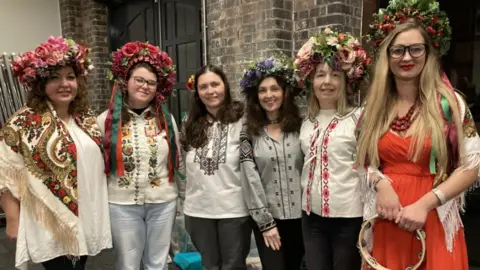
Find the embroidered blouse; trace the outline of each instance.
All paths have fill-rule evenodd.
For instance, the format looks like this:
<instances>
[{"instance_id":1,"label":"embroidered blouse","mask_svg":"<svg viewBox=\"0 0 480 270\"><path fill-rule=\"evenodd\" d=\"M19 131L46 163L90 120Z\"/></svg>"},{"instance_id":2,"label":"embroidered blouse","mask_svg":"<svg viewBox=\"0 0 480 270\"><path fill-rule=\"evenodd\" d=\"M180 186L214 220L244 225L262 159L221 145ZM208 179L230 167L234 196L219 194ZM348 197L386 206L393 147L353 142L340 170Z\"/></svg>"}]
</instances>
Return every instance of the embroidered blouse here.
<instances>
[{"instance_id":1,"label":"embroidered blouse","mask_svg":"<svg viewBox=\"0 0 480 270\"><path fill-rule=\"evenodd\" d=\"M65 255L81 256L85 255L92 256L97 255L102 249L111 248L112 244L107 195L106 177L104 173L103 157L100 146L101 137L93 114L74 114L68 124L60 120L50 105L49 110L41 115L26 107L19 110L0 132L0 190L9 190L13 196L20 200L20 218L18 235L16 245L16 268L26 269L28 260L38 263Z\"/></svg>"},{"instance_id":2,"label":"embroidered blouse","mask_svg":"<svg viewBox=\"0 0 480 270\"><path fill-rule=\"evenodd\" d=\"M300 134L301 148L305 156L304 166L302 173L302 184L303 192L302 209L308 213L312 212L323 217L339 217L343 218L362 217L363 209L360 188L361 181L359 173L354 168L355 156L357 145L355 130L361 112L361 108L356 108L344 116L338 116L334 110L321 110L318 116L314 119L306 119L302 125Z\"/></svg>"},{"instance_id":3,"label":"embroidered blouse","mask_svg":"<svg viewBox=\"0 0 480 270\"><path fill-rule=\"evenodd\" d=\"M252 139L246 131L246 125L244 125L241 135L241 150L240 154L241 170L243 174L243 188L245 196L245 200L248 206L250 214L257 224L262 232L270 229L276 226L274 219L294 219L301 218L301 188L300 179L304 157L300 147L300 141L297 133L281 133L280 137L276 140L268 135L265 130L262 134Z\"/></svg>"},{"instance_id":4,"label":"embroidered blouse","mask_svg":"<svg viewBox=\"0 0 480 270\"><path fill-rule=\"evenodd\" d=\"M114 175L108 176L108 182L109 202L124 205L141 205L145 203L161 203L175 200L178 196L178 185L185 181L176 178L174 182L169 182L168 172L168 144L165 129L160 132L154 112L150 106L139 115L131 110L128 110L131 116L131 120L122 127L122 149L125 175L121 177ZM105 121L107 114L107 110L97 117L102 134L105 132ZM171 115L175 132L178 139L178 133L174 118ZM180 156L180 166L179 170L183 170L183 163Z\"/></svg>"},{"instance_id":5,"label":"embroidered blouse","mask_svg":"<svg viewBox=\"0 0 480 270\"><path fill-rule=\"evenodd\" d=\"M219 122L215 122L210 125L207 130L208 141L203 147L191 149L185 153L186 173L186 191L184 207L184 213L189 216L214 219L233 218L249 216L248 210L245 204L243 195L240 166L240 136L243 120L238 121L230 124L223 124Z\"/></svg>"}]
</instances>

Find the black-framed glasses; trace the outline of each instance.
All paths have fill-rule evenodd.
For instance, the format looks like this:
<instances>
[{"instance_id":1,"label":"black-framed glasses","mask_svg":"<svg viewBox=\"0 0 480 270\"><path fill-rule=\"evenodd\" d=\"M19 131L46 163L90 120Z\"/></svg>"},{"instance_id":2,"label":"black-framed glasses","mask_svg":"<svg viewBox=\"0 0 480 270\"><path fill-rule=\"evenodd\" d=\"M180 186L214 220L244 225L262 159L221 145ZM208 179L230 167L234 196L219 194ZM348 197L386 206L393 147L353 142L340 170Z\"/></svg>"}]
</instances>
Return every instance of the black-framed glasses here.
<instances>
[{"instance_id":1,"label":"black-framed glasses","mask_svg":"<svg viewBox=\"0 0 480 270\"><path fill-rule=\"evenodd\" d=\"M424 55L426 51L426 44L422 44L418 43L420 44L413 44L408 46L402 45L396 45L390 46L388 50L390 57L396 59L400 58L404 56L406 51L408 51L411 57L414 58L418 58Z\"/></svg>"},{"instance_id":2,"label":"black-framed glasses","mask_svg":"<svg viewBox=\"0 0 480 270\"><path fill-rule=\"evenodd\" d=\"M149 88L156 88L157 86L157 81L151 80L147 80L142 77L138 76L133 76L134 82L137 86L141 87L142 86L146 83Z\"/></svg>"}]
</instances>

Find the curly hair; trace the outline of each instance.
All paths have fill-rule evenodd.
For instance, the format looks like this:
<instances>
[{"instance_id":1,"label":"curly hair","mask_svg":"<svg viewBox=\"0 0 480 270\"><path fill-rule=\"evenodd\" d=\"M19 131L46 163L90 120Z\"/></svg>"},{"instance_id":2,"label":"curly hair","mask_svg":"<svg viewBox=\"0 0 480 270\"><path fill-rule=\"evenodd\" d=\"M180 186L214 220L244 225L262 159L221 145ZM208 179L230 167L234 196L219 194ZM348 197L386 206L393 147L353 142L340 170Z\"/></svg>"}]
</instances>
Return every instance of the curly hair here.
<instances>
[{"instance_id":1,"label":"curly hair","mask_svg":"<svg viewBox=\"0 0 480 270\"><path fill-rule=\"evenodd\" d=\"M208 111L205 105L200 98L197 90L199 77L208 72L212 72L218 75L222 80L225 86L225 97L223 103L217 113L216 118L223 124L227 124L236 122L243 116L244 110L244 106L242 102L232 100L228 79L221 68L213 65L206 65L198 70L195 75L195 88L194 95L192 99L189 114L183 126L183 130L180 139L181 144L184 151L188 151L192 148L198 148L204 146L207 140L207 135L206 131L208 126L211 125L207 120Z\"/></svg>"},{"instance_id":2,"label":"curly hair","mask_svg":"<svg viewBox=\"0 0 480 270\"><path fill-rule=\"evenodd\" d=\"M299 132L302 122L302 118L300 115L298 107L295 103L295 93L299 93L292 86L288 85L284 78L280 76L271 75L263 78L262 79L257 86L244 88L243 91L247 101L246 110L246 121L247 133L252 137L260 135L264 126L268 125L269 121L265 111L261 106L258 97L258 87L262 81L268 78L274 78L283 91L284 95L282 105L279 110L279 119L281 119L281 126L282 132L288 133Z\"/></svg>"},{"instance_id":3,"label":"curly hair","mask_svg":"<svg viewBox=\"0 0 480 270\"><path fill-rule=\"evenodd\" d=\"M68 111L70 114L74 113L87 112L89 108L88 95L87 81L84 75L79 73L76 66L72 65L76 78L78 87L77 90L77 94L73 101L70 103ZM35 111L41 113L45 112L47 109L47 102L48 98L45 87L49 79L48 77L44 79L39 79L32 84L31 91L28 92L27 101L27 106L31 108Z\"/></svg>"}]
</instances>

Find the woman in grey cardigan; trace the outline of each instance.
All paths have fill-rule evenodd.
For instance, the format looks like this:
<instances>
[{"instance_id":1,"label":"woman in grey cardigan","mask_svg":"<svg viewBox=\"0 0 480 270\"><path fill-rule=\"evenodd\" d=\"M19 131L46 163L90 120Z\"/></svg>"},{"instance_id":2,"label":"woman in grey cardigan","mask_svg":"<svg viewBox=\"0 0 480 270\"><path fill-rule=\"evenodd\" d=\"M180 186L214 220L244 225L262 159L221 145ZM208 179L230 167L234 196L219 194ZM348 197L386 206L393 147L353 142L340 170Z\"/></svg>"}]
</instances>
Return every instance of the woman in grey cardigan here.
<instances>
[{"instance_id":1,"label":"woman in grey cardigan","mask_svg":"<svg viewBox=\"0 0 480 270\"><path fill-rule=\"evenodd\" d=\"M303 164L303 157L298 136L302 121L297 107L294 102L294 98L297 88L289 60L285 57L270 57L251 64L240 83L247 101L246 120L241 133L241 166L244 195L251 217L255 222L253 229L263 268L267 270L299 269L304 251L302 238L301 215L301 191L300 176Z\"/></svg>"}]
</instances>

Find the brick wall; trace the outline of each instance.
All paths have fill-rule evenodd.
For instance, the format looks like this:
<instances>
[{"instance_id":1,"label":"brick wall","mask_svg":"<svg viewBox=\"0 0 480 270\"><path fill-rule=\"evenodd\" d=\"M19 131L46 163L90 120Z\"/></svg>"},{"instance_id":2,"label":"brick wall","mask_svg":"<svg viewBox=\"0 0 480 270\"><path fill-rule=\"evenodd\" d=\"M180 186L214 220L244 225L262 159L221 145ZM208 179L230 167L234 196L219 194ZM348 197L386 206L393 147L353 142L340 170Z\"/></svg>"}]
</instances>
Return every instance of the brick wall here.
<instances>
[{"instance_id":1,"label":"brick wall","mask_svg":"<svg viewBox=\"0 0 480 270\"><path fill-rule=\"evenodd\" d=\"M206 7L207 27L207 51L209 63L222 66L227 75L231 85L232 89L236 89L233 94L236 98L241 98L238 92L238 86L244 67L243 62L265 56L270 55L275 51L282 51L289 55L292 55L293 41L293 1L289 0L209 0Z\"/></svg>"},{"instance_id":2,"label":"brick wall","mask_svg":"<svg viewBox=\"0 0 480 270\"><path fill-rule=\"evenodd\" d=\"M276 51L282 51L288 55L294 56L296 52L308 38L312 34L328 26L360 36L362 24L361 20L363 7L362 0L284 0L208 0L207 5L207 45L208 61L213 64L221 65L229 78L235 97L241 98L238 93L238 85L244 66L243 61L271 55Z\"/></svg>"},{"instance_id":3,"label":"brick wall","mask_svg":"<svg viewBox=\"0 0 480 270\"><path fill-rule=\"evenodd\" d=\"M98 112L105 110L109 99L111 90L106 75L109 68L104 64L109 61L108 48L107 9L105 4L99 3L92 0L59 0L61 14L62 32L65 37L70 38L91 48L91 52L89 56L92 60L95 68L88 77L88 82L90 102L93 108Z\"/></svg>"}]
</instances>

